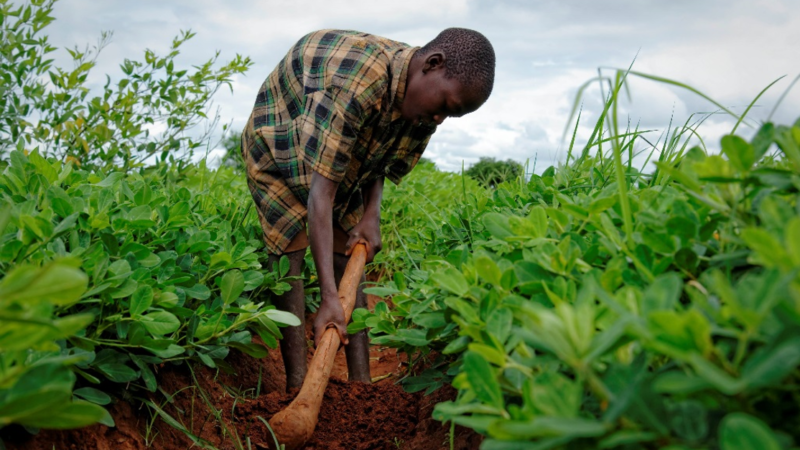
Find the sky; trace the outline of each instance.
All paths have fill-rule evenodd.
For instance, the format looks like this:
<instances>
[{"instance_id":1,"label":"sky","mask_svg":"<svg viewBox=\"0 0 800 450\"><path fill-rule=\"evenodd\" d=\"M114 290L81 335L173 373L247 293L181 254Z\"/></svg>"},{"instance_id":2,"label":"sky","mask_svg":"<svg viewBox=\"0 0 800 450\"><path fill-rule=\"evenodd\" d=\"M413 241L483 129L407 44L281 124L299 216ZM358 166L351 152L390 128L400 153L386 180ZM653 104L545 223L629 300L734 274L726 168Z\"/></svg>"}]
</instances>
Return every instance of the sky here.
<instances>
[{"instance_id":1,"label":"sky","mask_svg":"<svg viewBox=\"0 0 800 450\"><path fill-rule=\"evenodd\" d=\"M742 112L762 89L779 77L787 75L763 95L748 115L752 126L739 129L745 135L753 134L760 122L766 120L779 98L800 73L800 0L413 0L393 1L365 0L157 0L60 0L55 7L56 21L49 27L50 43L62 48L84 47L95 43L103 30L114 31L112 42L103 50L89 80L95 87L122 74L119 65L125 58L142 59L145 48L163 54L180 30L191 29L198 35L183 46L178 62L186 68L202 63L219 50L221 62L240 54L251 57L254 64L247 74L234 78L233 93L223 89L215 98L222 123L231 123L233 129L240 130L250 113L259 86L293 43L310 31L326 28L356 29L421 47L447 26L477 29L493 43L497 59L495 86L490 99L477 111L461 118L449 118L437 130L424 154L444 170L458 171L485 156L528 163L528 170L538 172L565 159L568 144L561 140L578 89L586 80L634 65L632 70L680 81L695 88L736 112ZM655 142L671 120L681 124L693 114L714 112L717 108L703 98L679 88L633 76L629 80L631 99L622 101L621 119L650 131L648 139ZM586 141L602 108L601 93L595 82L584 94L577 143ZM736 120L717 113L704 122L699 131L710 148L718 148L719 139L733 128ZM775 122L788 124L800 117L800 83L787 94L772 118ZM67 51L60 51L56 62L68 63ZM209 158L222 154L216 148Z\"/></svg>"}]
</instances>

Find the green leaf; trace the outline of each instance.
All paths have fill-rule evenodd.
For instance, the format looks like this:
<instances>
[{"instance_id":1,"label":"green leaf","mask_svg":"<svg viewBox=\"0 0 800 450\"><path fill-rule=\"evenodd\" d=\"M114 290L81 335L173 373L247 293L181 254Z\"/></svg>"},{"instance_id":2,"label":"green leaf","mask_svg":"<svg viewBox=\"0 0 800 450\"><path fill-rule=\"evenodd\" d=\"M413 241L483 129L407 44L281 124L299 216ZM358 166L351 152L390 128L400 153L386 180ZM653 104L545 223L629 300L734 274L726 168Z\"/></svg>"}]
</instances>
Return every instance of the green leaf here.
<instances>
[{"instance_id":1,"label":"green leaf","mask_svg":"<svg viewBox=\"0 0 800 450\"><path fill-rule=\"evenodd\" d=\"M162 307L169 308L174 307L178 305L179 299L177 295L172 292L168 292L164 291L159 294L155 301L157 305Z\"/></svg>"},{"instance_id":2,"label":"green leaf","mask_svg":"<svg viewBox=\"0 0 800 450\"><path fill-rule=\"evenodd\" d=\"M486 327L488 332L497 339L500 344L505 344L511 332L513 318L513 314L510 309L503 307L499 307L490 314L486 321Z\"/></svg>"},{"instance_id":3,"label":"green leaf","mask_svg":"<svg viewBox=\"0 0 800 450\"><path fill-rule=\"evenodd\" d=\"M260 345L252 343L242 343L233 341L226 344L239 350L248 355L255 358L262 358L267 356L268 352L266 348Z\"/></svg>"},{"instance_id":4,"label":"green leaf","mask_svg":"<svg viewBox=\"0 0 800 450\"><path fill-rule=\"evenodd\" d=\"M51 183L57 180L58 176L56 170L46 159L39 155L38 151L34 151L28 155L29 162L31 162L44 177Z\"/></svg>"},{"instance_id":5,"label":"green leaf","mask_svg":"<svg viewBox=\"0 0 800 450\"><path fill-rule=\"evenodd\" d=\"M84 427L98 422L104 419L107 415L106 410L100 406L87 402L77 400L64 406L50 409L34 415L28 416L21 420L20 423L29 427L53 429L71 429Z\"/></svg>"},{"instance_id":6,"label":"green leaf","mask_svg":"<svg viewBox=\"0 0 800 450\"><path fill-rule=\"evenodd\" d=\"M219 252L212 255L209 263L209 267L214 267L222 265L227 266L231 264L232 260L231 255L227 252Z\"/></svg>"},{"instance_id":7,"label":"green leaf","mask_svg":"<svg viewBox=\"0 0 800 450\"><path fill-rule=\"evenodd\" d=\"M264 279L264 274L258 271L251 270L243 273L245 284L244 291L250 291L259 287L263 283Z\"/></svg>"},{"instance_id":8,"label":"green leaf","mask_svg":"<svg viewBox=\"0 0 800 450\"><path fill-rule=\"evenodd\" d=\"M442 353L447 355L452 354L459 353L465 350L470 342L470 338L467 336L460 336L454 340L449 343L442 351Z\"/></svg>"},{"instance_id":9,"label":"green leaf","mask_svg":"<svg viewBox=\"0 0 800 450\"><path fill-rule=\"evenodd\" d=\"M11 216L11 207L4 205L0 206L0 235L4 235L6 227L10 220Z\"/></svg>"},{"instance_id":10,"label":"green leaf","mask_svg":"<svg viewBox=\"0 0 800 450\"><path fill-rule=\"evenodd\" d=\"M128 297L134 294L139 284L132 278L127 278L123 284L117 288L110 291L109 294L112 299L116 299Z\"/></svg>"},{"instance_id":11,"label":"green leaf","mask_svg":"<svg viewBox=\"0 0 800 450\"><path fill-rule=\"evenodd\" d=\"M721 142L722 151L728 158L731 163L738 171L743 172L748 171L752 166L756 159L756 155L752 146L743 139L735 135L727 135L722 137Z\"/></svg>"},{"instance_id":12,"label":"green leaf","mask_svg":"<svg viewBox=\"0 0 800 450\"><path fill-rule=\"evenodd\" d=\"M75 375L62 365L51 362L35 366L20 374L15 383L0 396L0 425L5 425L16 422L20 419L43 411L47 411L69 401L73 385L75 381Z\"/></svg>"},{"instance_id":13,"label":"green leaf","mask_svg":"<svg viewBox=\"0 0 800 450\"><path fill-rule=\"evenodd\" d=\"M652 387L655 392L670 394L689 394L710 388L711 384L702 378L688 375L677 371L670 371L660 375L652 382Z\"/></svg>"},{"instance_id":14,"label":"green leaf","mask_svg":"<svg viewBox=\"0 0 800 450\"><path fill-rule=\"evenodd\" d=\"M786 376L795 371L800 363L800 337L794 337L783 342L768 351L764 350L760 353L752 357L743 368L742 373L742 380L747 384L748 389L752 389L762 387L766 387L779 384Z\"/></svg>"},{"instance_id":15,"label":"green leaf","mask_svg":"<svg viewBox=\"0 0 800 450\"><path fill-rule=\"evenodd\" d=\"M400 292L396 289L388 286L378 286L366 288L362 291L366 294L372 295L383 298L392 296Z\"/></svg>"},{"instance_id":16,"label":"green leaf","mask_svg":"<svg viewBox=\"0 0 800 450\"><path fill-rule=\"evenodd\" d=\"M39 269L29 266L19 266L12 270L2 281L0 285L0 304L8 302L32 305L43 303L49 303L61 306L67 306L78 301L88 286L88 276L78 269L55 261Z\"/></svg>"},{"instance_id":17,"label":"green leaf","mask_svg":"<svg viewBox=\"0 0 800 450\"><path fill-rule=\"evenodd\" d=\"M502 352L495 348L484 344L472 343L468 345L469 351L479 354L488 362L502 368L505 366L506 356L504 352Z\"/></svg>"},{"instance_id":18,"label":"green leaf","mask_svg":"<svg viewBox=\"0 0 800 450\"><path fill-rule=\"evenodd\" d=\"M527 219L532 224L534 228L536 233L535 237L541 238L547 236L548 224L548 220L546 212L542 207L537 205L537 206L532 207Z\"/></svg>"},{"instance_id":19,"label":"green leaf","mask_svg":"<svg viewBox=\"0 0 800 450\"><path fill-rule=\"evenodd\" d=\"M672 310L663 310L651 312L648 316L649 331L655 338L654 344L658 350L668 353L671 357L686 358L695 351L702 355L707 355L712 351L711 332L711 326L706 318L696 308L685 312L680 312Z\"/></svg>"},{"instance_id":20,"label":"green leaf","mask_svg":"<svg viewBox=\"0 0 800 450\"><path fill-rule=\"evenodd\" d=\"M768 122L763 124L752 140L751 146L752 145L754 153L754 158L756 161L760 160L767 151L772 143L774 142L775 128L774 124Z\"/></svg>"},{"instance_id":21,"label":"green leaf","mask_svg":"<svg viewBox=\"0 0 800 450\"><path fill-rule=\"evenodd\" d=\"M209 248L212 244L211 240L211 236L209 232L205 230L201 230L190 237L187 243L189 246L189 252L195 253ZM170 215L172 216L172 212Z\"/></svg>"},{"instance_id":22,"label":"green leaf","mask_svg":"<svg viewBox=\"0 0 800 450\"><path fill-rule=\"evenodd\" d=\"M83 399L96 404L101 405L106 405L111 403L111 397L107 394L97 389L89 387L85 387L77 389L72 393L77 396Z\"/></svg>"},{"instance_id":23,"label":"green leaf","mask_svg":"<svg viewBox=\"0 0 800 450\"><path fill-rule=\"evenodd\" d=\"M161 358L165 359L172 358L181 354L185 353L185 349L182 347L173 343L169 343L165 348L152 348L146 345L145 348L154 354ZM168 340L167 342L173 342Z\"/></svg>"},{"instance_id":24,"label":"green leaf","mask_svg":"<svg viewBox=\"0 0 800 450\"><path fill-rule=\"evenodd\" d=\"M133 316L142 314L152 305L154 294L153 290L150 286L144 285L138 288L134 293L131 298L130 314Z\"/></svg>"},{"instance_id":25,"label":"green leaf","mask_svg":"<svg viewBox=\"0 0 800 450\"><path fill-rule=\"evenodd\" d=\"M199 352L197 355L203 364L204 364L208 367L213 369L217 367L216 364L213 359L209 356L203 353Z\"/></svg>"},{"instance_id":26,"label":"green leaf","mask_svg":"<svg viewBox=\"0 0 800 450\"><path fill-rule=\"evenodd\" d=\"M704 405L698 400L689 399L676 402L670 406L670 411L671 415L670 420L670 425L677 435L684 439L691 441L697 441L705 438L708 433L708 412Z\"/></svg>"},{"instance_id":27,"label":"green leaf","mask_svg":"<svg viewBox=\"0 0 800 450\"><path fill-rule=\"evenodd\" d=\"M475 267L480 277L489 284L497 286L500 285L500 281L502 275L500 270L496 263L490 258L486 256L480 256L474 259Z\"/></svg>"},{"instance_id":28,"label":"green leaf","mask_svg":"<svg viewBox=\"0 0 800 450\"><path fill-rule=\"evenodd\" d=\"M651 442L656 440L660 437L656 433L640 431L622 430L623 431L618 431L605 438L598 443L598 449L624 448L633 444L637 444L645 442ZM663 447L662 447L662 450L669 450Z\"/></svg>"},{"instance_id":29,"label":"green leaf","mask_svg":"<svg viewBox=\"0 0 800 450\"><path fill-rule=\"evenodd\" d=\"M468 351L464 355L464 361L462 369L466 375L470 385L476 396L482 401L498 408L503 408L504 404L503 397L497 379L495 372L489 364L483 357L476 353Z\"/></svg>"},{"instance_id":30,"label":"green leaf","mask_svg":"<svg viewBox=\"0 0 800 450\"><path fill-rule=\"evenodd\" d=\"M141 372L141 377L144 382L146 387L148 391L152 392L156 392L157 384L156 379L154 374L148 365L138 356L133 354L129 354L131 359L139 368Z\"/></svg>"},{"instance_id":31,"label":"green leaf","mask_svg":"<svg viewBox=\"0 0 800 450\"><path fill-rule=\"evenodd\" d=\"M721 450L780 450L782 448L771 429L761 421L747 414L738 412L734 412L725 416L720 425L719 432L719 444Z\"/></svg>"},{"instance_id":32,"label":"green leaf","mask_svg":"<svg viewBox=\"0 0 800 450\"><path fill-rule=\"evenodd\" d=\"M409 345L416 347L426 347L430 344L430 340L426 336L426 331L418 328L408 329L401 328L396 331L395 338Z\"/></svg>"},{"instance_id":33,"label":"green leaf","mask_svg":"<svg viewBox=\"0 0 800 450\"><path fill-rule=\"evenodd\" d=\"M690 357L690 362L698 375L726 395L735 395L742 391L745 387L745 383L740 380L735 379L708 361L698 354L695 354Z\"/></svg>"},{"instance_id":34,"label":"green leaf","mask_svg":"<svg viewBox=\"0 0 800 450\"><path fill-rule=\"evenodd\" d=\"M581 437L597 437L606 434L606 428L604 424L594 420L579 418L570 418L548 417L544 416L527 421L516 421L506 420L498 421L489 426L489 432L491 436L503 439L516 440L563 436L576 438Z\"/></svg>"},{"instance_id":35,"label":"green leaf","mask_svg":"<svg viewBox=\"0 0 800 450\"><path fill-rule=\"evenodd\" d=\"M412 376L405 378L402 382L403 389L409 393L413 393L432 388L437 388L443 385L442 377L441 374L435 371L426 372L419 376Z\"/></svg>"},{"instance_id":36,"label":"green leaf","mask_svg":"<svg viewBox=\"0 0 800 450\"><path fill-rule=\"evenodd\" d=\"M760 262L770 267L777 264L780 265L789 266L791 262L783 246L778 239L766 230L762 228L749 227L742 231L741 236L750 248L751 248L758 254Z\"/></svg>"},{"instance_id":37,"label":"green leaf","mask_svg":"<svg viewBox=\"0 0 800 450\"><path fill-rule=\"evenodd\" d=\"M124 177L124 172L113 172L106 177L106 178L99 182L93 185L98 187L107 188L112 187Z\"/></svg>"},{"instance_id":38,"label":"green leaf","mask_svg":"<svg viewBox=\"0 0 800 450\"><path fill-rule=\"evenodd\" d=\"M448 322L443 311L437 311L431 312L421 313L412 318L413 323L425 328L433 329L438 328L444 327Z\"/></svg>"},{"instance_id":39,"label":"green leaf","mask_svg":"<svg viewBox=\"0 0 800 450\"><path fill-rule=\"evenodd\" d=\"M298 326L302 323L298 317L291 313L275 309L270 309L265 312L265 315L274 322L288 326Z\"/></svg>"},{"instance_id":40,"label":"green leaf","mask_svg":"<svg viewBox=\"0 0 800 450\"><path fill-rule=\"evenodd\" d=\"M221 295L223 301L226 305L230 304L237 299L244 289L245 281L243 274L238 270L232 270L225 273L220 281Z\"/></svg>"},{"instance_id":41,"label":"green leaf","mask_svg":"<svg viewBox=\"0 0 800 450\"><path fill-rule=\"evenodd\" d=\"M78 213L73 213L63 219L53 230L52 237L56 237L71 229L75 224L80 214Z\"/></svg>"},{"instance_id":42,"label":"green leaf","mask_svg":"<svg viewBox=\"0 0 800 450\"><path fill-rule=\"evenodd\" d=\"M788 252L791 257L792 261L795 266L800 266L800 217L793 217L786 226L784 232L786 245Z\"/></svg>"},{"instance_id":43,"label":"green leaf","mask_svg":"<svg viewBox=\"0 0 800 450\"><path fill-rule=\"evenodd\" d=\"M110 362L96 365L95 368L103 374L110 380L115 382L122 383L133 381L139 378L139 374L134 370L123 363Z\"/></svg>"},{"instance_id":44,"label":"green leaf","mask_svg":"<svg viewBox=\"0 0 800 450\"><path fill-rule=\"evenodd\" d=\"M184 287L183 289L187 296L187 297L196 299L201 300L205 300L210 297L211 291L204 285L200 284L196 284L192 287Z\"/></svg>"},{"instance_id":45,"label":"green leaf","mask_svg":"<svg viewBox=\"0 0 800 450\"><path fill-rule=\"evenodd\" d=\"M544 416L561 417L576 417L580 408L583 396L581 384L557 372L544 372L533 378L526 380L523 390L523 400L531 409Z\"/></svg>"},{"instance_id":46,"label":"green leaf","mask_svg":"<svg viewBox=\"0 0 800 450\"><path fill-rule=\"evenodd\" d=\"M439 286L457 295L462 296L466 294L469 288L469 285L466 279L461 272L453 267L448 267L437 273L435 277L433 277L434 282Z\"/></svg>"},{"instance_id":47,"label":"green leaf","mask_svg":"<svg viewBox=\"0 0 800 450\"><path fill-rule=\"evenodd\" d=\"M509 224L509 218L503 214L495 213L487 213L483 218L483 223L486 229L494 238L502 240L515 235Z\"/></svg>"},{"instance_id":48,"label":"green leaf","mask_svg":"<svg viewBox=\"0 0 800 450\"><path fill-rule=\"evenodd\" d=\"M668 310L672 310L677 303L682 292L683 284L681 278L677 273L671 272L657 277L647 288L644 293L641 303L642 316L647 316L651 311Z\"/></svg>"},{"instance_id":49,"label":"green leaf","mask_svg":"<svg viewBox=\"0 0 800 450\"><path fill-rule=\"evenodd\" d=\"M141 317L140 321L145 328L154 336L161 336L176 331L180 326L180 321L172 313L164 311L155 311Z\"/></svg>"},{"instance_id":50,"label":"green leaf","mask_svg":"<svg viewBox=\"0 0 800 450\"><path fill-rule=\"evenodd\" d=\"M284 255L280 258L279 263L279 274L281 278L285 277L289 272L290 268L290 263L289 258L285 255Z\"/></svg>"}]
</instances>

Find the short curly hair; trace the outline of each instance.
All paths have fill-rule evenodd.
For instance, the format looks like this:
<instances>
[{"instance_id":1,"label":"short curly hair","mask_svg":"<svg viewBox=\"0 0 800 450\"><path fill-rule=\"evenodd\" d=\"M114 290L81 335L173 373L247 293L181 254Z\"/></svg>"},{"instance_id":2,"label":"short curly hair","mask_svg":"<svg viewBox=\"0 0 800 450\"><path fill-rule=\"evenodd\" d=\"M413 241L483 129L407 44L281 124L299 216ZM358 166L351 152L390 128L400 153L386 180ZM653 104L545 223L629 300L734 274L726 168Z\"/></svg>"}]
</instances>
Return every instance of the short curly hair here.
<instances>
[{"instance_id":1,"label":"short curly hair","mask_svg":"<svg viewBox=\"0 0 800 450\"><path fill-rule=\"evenodd\" d=\"M414 58L420 58L434 51L441 51L445 56L445 77L454 78L464 85L473 88L486 100L490 95L494 84L495 64L495 53L492 45L484 35L476 31L463 28L447 28L415 53Z\"/></svg>"}]
</instances>

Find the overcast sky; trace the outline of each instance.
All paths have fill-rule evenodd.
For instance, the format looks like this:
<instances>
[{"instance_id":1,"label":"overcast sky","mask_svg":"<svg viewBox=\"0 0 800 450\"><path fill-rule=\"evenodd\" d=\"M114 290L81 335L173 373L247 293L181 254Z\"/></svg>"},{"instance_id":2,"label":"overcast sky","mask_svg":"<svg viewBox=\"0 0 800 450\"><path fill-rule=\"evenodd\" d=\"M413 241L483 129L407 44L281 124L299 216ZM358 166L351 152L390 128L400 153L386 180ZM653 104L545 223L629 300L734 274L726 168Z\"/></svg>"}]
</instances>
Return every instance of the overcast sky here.
<instances>
[{"instance_id":1,"label":"overcast sky","mask_svg":"<svg viewBox=\"0 0 800 450\"><path fill-rule=\"evenodd\" d=\"M567 156L561 138L577 88L585 81L597 75L598 67L627 67L636 58L634 69L687 83L736 111L742 111L763 87L782 75L788 75L763 96L749 116L756 122L765 120L778 98L800 72L800 0L532 0L528 1L452 0L243 0L235 1L189 0L62 0L56 4L56 22L49 28L52 43L60 47L84 46L95 42L103 30L114 30L113 42L103 51L93 75L95 82L104 82L106 72L114 79L124 58L141 59L145 47L162 54L181 29L192 29L198 35L184 46L180 60L186 67L206 61L218 49L224 62L238 53L251 57L255 63L249 73L235 80L233 94L223 90L216 98L223 121L240 130L251 110L259 86L292 44L309 31L324 28L354 29L421 46L443 29L454 26L476 29L489 37L497 53L497 72L493 95L482 108L466 117L446 120L434 136L425 154L444 170L459 170L463 161L468 166L482 156L537 162L537 172ZM663 130L671 117L682 123L691 113L715 111L715 107L701 98L677 88L641 79L631 79L632 104L625 106L625 114L643 129ZM587 138L601 105L598 88L587 91L579 137ZM708 144L717 146L720 137L732 129L734 122L725 116L713 116L700 129ZM800 116L800 82L779 107L774 120L789 124Z\"/></svg>"}]
</instances>

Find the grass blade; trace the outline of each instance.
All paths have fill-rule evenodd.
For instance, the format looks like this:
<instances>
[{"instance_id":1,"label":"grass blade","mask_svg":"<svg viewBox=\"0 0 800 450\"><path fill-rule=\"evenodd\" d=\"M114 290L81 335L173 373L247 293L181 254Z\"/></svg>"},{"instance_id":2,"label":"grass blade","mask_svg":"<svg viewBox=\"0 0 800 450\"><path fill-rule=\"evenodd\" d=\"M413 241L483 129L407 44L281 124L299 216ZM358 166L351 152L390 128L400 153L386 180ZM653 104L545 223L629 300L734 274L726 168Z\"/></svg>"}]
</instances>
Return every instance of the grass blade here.
<instances>
[{"instance_id":1,"label":"grass blade","mask_svg":"<svg viewBox=\"0 0 800 450\"><path fill-rule=\"evenodd\" d=\"M775 84L787 75L784 75L775 80L763 89L759 93L748 106L743 113L732 130L730 134L734 134L738 127L757 100L770 88Z\"/></svg>"}]
</instances>

